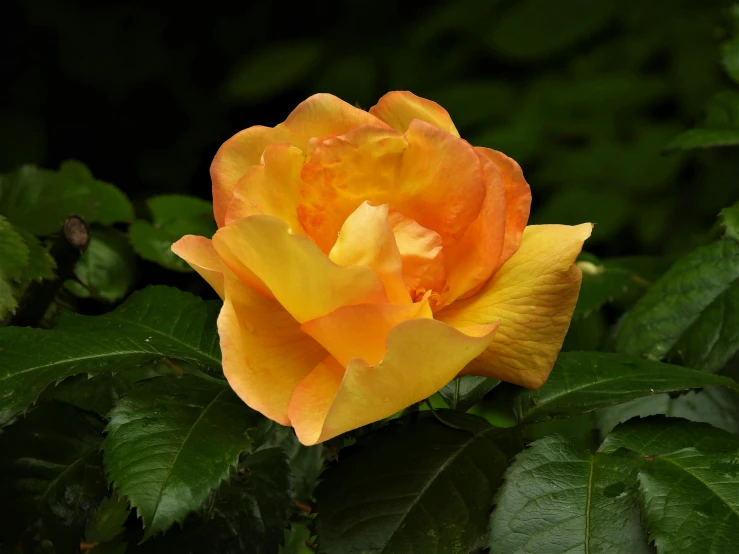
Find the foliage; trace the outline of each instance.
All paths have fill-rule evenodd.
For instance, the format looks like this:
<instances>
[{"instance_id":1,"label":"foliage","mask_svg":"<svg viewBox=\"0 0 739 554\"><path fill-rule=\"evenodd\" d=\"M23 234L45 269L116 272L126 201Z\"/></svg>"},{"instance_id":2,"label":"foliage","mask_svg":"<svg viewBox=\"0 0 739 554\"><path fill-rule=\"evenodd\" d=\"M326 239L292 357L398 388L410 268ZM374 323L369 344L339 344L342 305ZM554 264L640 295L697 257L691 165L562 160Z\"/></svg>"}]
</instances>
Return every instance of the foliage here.
<instances>
[{"instance_id":1,"label":"foliage","mask_svg":"<svg viewBox=\"0 0 739 554\"><path fill-rule=\"evenodd\" d=\"M339 554L566 552L722 553L734 550L739 537L739 214L736 180L739 128L739 7L720 9L692 2L473 0L405 7L384 1L326 10L312 5L295 8L304 32L275 35L285 17L280 4L239 5L226 13L208 14L209 6L181 17L209 30L194 48L190 29L172 22L167 8L119 3L95 7L30 0L19 11L27 32L8 36L19 56L0 111L0 420L0 552ZM293 432L245 406L224 380L216 322L221 303L169 247L186 233L210 237L215 230L206 168L220 142L246 125L279 123L293 102L321 89L366 108L391 89L408 89L444 104L469 143L500 149L520 162L535 192L531 223L596 223L594 236L577 262L584 278L567 340L547 382L536 391L476 376L459 376L423 404L318 446L301 446ZM91 236L88 247L70 260L58 255L62 224L71 215L83 217ZM38 328L13 325L42 290L50 291ZM31 54L52 44L60 67L47 66Z\"/></svg>"}]
</instances>

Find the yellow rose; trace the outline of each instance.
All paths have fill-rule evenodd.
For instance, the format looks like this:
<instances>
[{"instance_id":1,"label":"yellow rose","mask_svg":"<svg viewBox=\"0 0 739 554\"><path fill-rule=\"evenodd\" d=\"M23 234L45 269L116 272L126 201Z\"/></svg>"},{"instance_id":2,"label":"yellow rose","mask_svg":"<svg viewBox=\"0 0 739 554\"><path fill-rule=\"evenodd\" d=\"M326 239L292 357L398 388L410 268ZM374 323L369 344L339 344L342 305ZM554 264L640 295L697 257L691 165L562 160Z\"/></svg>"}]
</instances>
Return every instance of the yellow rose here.
<instances>
[{"instance_id":1,"label":"yellow rose","mask_svg":"<svg viewBox=\"0 0 739 554\"><path fill-rule=\"evenodd\" d=\"M220 148L211 166L215 218L220 228L212 239L186 235L171 248L211 284L224 301L218 323L225 375L234 391L250 406L280 424L293 426L301 443L311 445L381 419L431 395L461 373L488 376L535 389L545 382L561 347L578 295L582 274L574 262L593 226L527 225L531 199L530 189L517 163L498 151L473 146L461 139L447 112L435 103L406 92L390 92L366 113L328 94L314 95L299 105L283 123L273 128L254 126L239 132Z\"/></svg>"}]
</instances>

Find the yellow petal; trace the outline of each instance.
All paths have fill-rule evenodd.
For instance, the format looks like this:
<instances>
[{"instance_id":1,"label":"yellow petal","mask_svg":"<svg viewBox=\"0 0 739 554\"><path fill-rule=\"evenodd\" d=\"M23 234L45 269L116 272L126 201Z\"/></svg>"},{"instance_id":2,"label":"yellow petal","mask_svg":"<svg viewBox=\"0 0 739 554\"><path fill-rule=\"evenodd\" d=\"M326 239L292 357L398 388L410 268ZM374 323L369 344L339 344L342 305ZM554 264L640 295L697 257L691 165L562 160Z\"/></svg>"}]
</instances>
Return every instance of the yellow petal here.
<instances>
[{"instance_id":1,"label":"yellow petal","mask_svg":"<svg viewBox=\"0 0 739 554\"><path fill-rule=\"evenodd\" d=\"M308 237L290 234L287 224L283 221L271 216L258 215L239 220L219 229L213 237L213 245L224 263L243 281L252 273L261 280L285 309L297 320L302 323L327 314L341 306L364 303L385 302L386 298L382 282L370 268L359 266L339 266L332 262Z\"/></svg>"},{"instance_id":2,"label":"yellow petal","mask_svg":"<svg viewBox=\"0 0 739 554\"><path fill-rule=\"evenodd\" d=\"M239 180L251 166L259 163L263 152L269 144L282 141L286 138L281 130L260 126L253 126L239 132L224 143L217 152L210 166L214 214L218 226L224 225L227 210L235 188Z\"/></svg>"},{"instance_id":3,"label":"yellow petal","mask_svg":"<svg viewBox=\"0 0 739 554\"><path fill-rule=\"evenodd\" d=\"M403 267L400 253L388 220L388 205L374 206L364 201L345 221L338 238L328 257L335 263L342 266L352 265L367 266L374 270L382 282L389 302L401 304L411 302L411 298L403 280Z\"/></svg>"},{"instance_id":4,"label":"yellow petal","mask_svg":"<svg viewBox=\"0 0 739 554\"><path fill-rule=\"evenodd\" d=\"M370 114L349 104L330 94L315 94L298 105L283 123L273 128L258 126L248 128L238 133L220 147L211 165L211 175L213 187L214 215L219 226L224 224L227 209L238 181L252 165L259 164L262 154L267 146L272 143L287 142L305 152L310 139L343 133L357 126L369 124L383 127L385 124Z\"/></svg>"},{"instance_id":5,"label":"yellow petal","mask_svg":"<svg viewBox=\"0 0 739 554\"><path fill-rule=\"evenodd\" d=\"M513 255L473 297L458 301L436 313L438 319L456 327L485 324L500 320L500 326L492 343L478 359L466 369L465 373L492 377L531 388L537 388L545 382L560 350L577 300L581 279L580 269L574 264L584 242L591 235L592 223L575 226L551 225L528 226L524 231L520 247Z\"/></svg>"},{"instance_id":6,"label":"yellow petal","mask_svg":"<svg viewBox=\"0 0 739 554\"><path fill-rule=\"evenodd\" d=\"M368 111L395 129L405 133L413 119L418 119L424 121L444 131L459 137L459 134L447 111L437 103L420 97L408 91L394 91L386 94Z\"/></svg>"},{"instance_id":7,"label":"yellow petal","mask_svg":"<svg viewBox=\"0 0 739 554\"><path fill-rule=\"evenodd\" d=\"M403 321L419 318L432 318L433 316L427 300L412 304L365 304L342 307L325 316L304 323L300 328L322 345L342 366L347 366L353 358L361 358L371 365L379 363L386 353L386 343L389 331Z\"/></svg>"},{"instance_id":8,"label":"yellow petal","mask_svg":"<svg viewBox=\"0 0 739 554\"><path fill-rule=\"evenodd\" d=\"M491 161L497 166L505 192L506 216L505 239L501 256L495 269L503 265L513 254L517 250L520 243L522 234L528 221L532 197L530 187L524 177L520 166L516 161L502 153L488 148L476 147L477 152Z\"/></svg>"},{"instance_id":9,"label":"yellow petal","mask_svg":"<svg viewBox=\"0 0 739 554\"><path fill-rule=\"evenodd\" d=\"M287 410L294 388L310 373L318 362L326 357L326 352L318 343L300 330L299 323L274 300L265 297L242 284L234 275L227 271L225 285L225 300L218 319L218 330L220 338L224 374L232 388L244 402L267 417L283 425L290 425Z\"/></svg>"},{"instance_id":10,"label":"yellow petal","mask_svg":"<svg viewBox=\"0 0 739 554\"><path fill-rule=\"evenodd\" d=\"M267 146L262 157L261 164L250 167L237 184L225 218L226 226L235 220L254 215L270 215L285 221L293 233L303 233L302 227L297 218L297 206L300 199L300 175L305 157L301 150L286 143L278 143Z\"/></svg>"},{"instance_id":11,"label":"yellow petal","mask_svg":"<svg viewBox=\"0 0 739 554\"><path fill-rule=\"evenodd\" d=\"M301 443L308 445L319 443L351 430L387 417L431 395L455 377L466 364L480 354L492 340L496 324L458 330L433 319L415 319L398 324L389 332L387 342L387 353L380 364L371 366L361 359L352 360L346 370L334 359L330 358L318 364L314 370L294 391L288 411L292 424Z\"/></svg>"},{"instance_id":12,"label":"yellow petal","mask_svg":"<svg viewBox=\"0 0 739 554\"><path fill-rule=\"evenodd\" d=\"M223 275L224 269L223 263L213 247L211 240L201 236L191 235L186 235L171 246L171 250L177 255L186 261L194 270L200 274L217 293L222 299L224 296L224 279Z\"/></svg>"}]
</instances>

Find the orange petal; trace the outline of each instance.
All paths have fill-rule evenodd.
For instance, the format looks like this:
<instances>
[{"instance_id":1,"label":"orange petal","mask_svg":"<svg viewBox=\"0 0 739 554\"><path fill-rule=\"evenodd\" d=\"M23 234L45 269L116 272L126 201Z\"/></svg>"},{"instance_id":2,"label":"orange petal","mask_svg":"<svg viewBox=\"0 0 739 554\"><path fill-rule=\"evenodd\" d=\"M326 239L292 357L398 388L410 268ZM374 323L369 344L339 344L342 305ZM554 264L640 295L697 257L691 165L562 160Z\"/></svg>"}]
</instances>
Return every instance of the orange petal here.
<instances>
[{"instance_id":1,"label":"orange petal","mask_svg":"<svg viewBox=\"0 0 739 554\"><path fill-rule=\"evenodd\" d=\"M301 323L325 315L342 306L386 301L384 288L378 276L368 267L335 265L308 237L290 234L286 222L271 216L258 215L236 221L218 230L213 238L213 245L223 261L243 281L251 272L261 280L285 309Z\"/></svg>"},{"instance_id":2,"label":"orange petal","mask_svg":"<svg viewBox=\"0 0 739 554\"><path fill-rule=\"evenodd\" d=\"M224 296L224 267L222 261L213 247L211 240L205 237L193 235L186 235L172 245L171 250L178 256L185 260L194 270L200 274L217 293L222 299Z\"/></svg>"},{"instance_id":3,"label":"orange petal","mask_svg":"<svg viewBox=\"0 0 739 554\"><path fill-rule=\"evenodd\" d=\"M492 377L531 388L537 388L545 382L561 348L578 296L581 279L580 269L574 264L584 242L591 235L592 223L577 226L543 225L526 227L519 249L512 256L474 296L456 302L436 313L438 319L456 327L485 324L500 320L500 327L493 342L487 349L464 373Z\"/></svg>"},{"instance_id":4,"label":"orange petal","mask_svg":"<svg viewBox=\"0 0 739 554\"><path fill-rule=\"evenodd\" d=\"M353 358L361 358L371 365L379 363L385 354L388 334L392 328L404 321L419 318L432 318L433 316L427 300L412 304L365 304L342 307L325 316L304 323L300 328L322 345L342 366L347 366Z\"/></svg>"},{"instance_id":5,"label":"orange petal","mask_svg":"<svg viewBox=\"0 0 739 554\"><path fill-rule=\"evenodd\" d=\"M374 205L386 204L390 201L403 151L408 147L407 142L401 133L387 128L363 126L340 136L333 136L317 142L309 160L302 170L302 201L298 208L299 220L316 243L327 253L336 240L344 221L365 201L369 201Z\"/></svg>"},{"instance_id":6,"label":"orange petal","mask_svg":"<svg viewBox=\"0 0 739 554\"><path fill-rule=\"evenodd\" d=\"M530 187L524 178L523 173L518 163L504 154L488 148L476 147L476 151L493 162L498 168L505 191L506 217L505 239L501 256L496 269L501 266L512 256L519 246L523 232L528 221L532 197Z\"/></svg>"},{"instance_id":7,"label":"orange petal","mask_svg":"<svg viewBox=\"0 0 739 554\"><path fill-rule=\"evenodd\" d=\"M469 144L422 121L414 120L404 136L396 131L369 126L360 127L345 134L319 141L303 169L303 200L298 208L299 219L308 233L324 251L330 250L345 219L366 199L375 205L388 204L390 209L413 219L422 226L440 234L445 245L452 243L461 237L468 225L477 218L486 191L480 160Z\"/></svg>"},{"instance_id":8,"label":"orange petal","mask_svg":"<svg viewBox=\"0 0 739 554\"><path fill-rule=\"evenodd\" d=\"M411 302L411 298L403 279L403 265L393 232L388 221L388 205L374 206L364 201L344 222L339 237L329 253L329 258L335 263L342 266L352 265L367 266L374 270L382 282L389 302L401 304Z\"/></svg>"},{"instance_id":9,"label":"orange petal","mask_svg":"<svg viewBox=\"0 0 739 554\"><path fill-rule=\"evenodd\" d=\"M357 126L368 124L384 127L384 123L372 115L345 102L330 94L315 94L298 105L283 123L273 128L259 126L251 127L240 132L224 143L217 153L211 166L211 175L213 183L214 215L219 226L224 224L227 209L237 182L252 165L259 164L263 152L269 144L286 141L305 152L310 139L343 133Z\"/></svg>"},{"instance_id":10,"label":"orange petal","mask_svg":"<svg viewBox=\"0 0 739 554\"><path fill-rule=\"evenodd\" d=\"M387 336L387 353L380 364L371 366L361 359L352 360L346 370L333 358L322 361L294 391L288 411L292 424L301 443L308 445L319 443L361 426L383 419L433 394L455 377L463 367L482 352L492 339L497 324L461 329L456 329L432 319L414 319L395 326Z\"/></svg>"},{"instance_id":11,"label":"orange petal","mask_svg":"<svg viewBox=\"0 0 739 554\"><path fill-rule=\"evenodd\" d=\"M396 91L388 93L381 97L377 104L368 111L395 129L404 132L408 129L412 120L417 119L424 121L444 131L459 137L459 134L447 111L437 103L420 97L408 91Z\"/></svg>"},{"instance_id":12,"label":"orange petal","mask_svg":"<svg viewBox=\"0 0 739 554\"><path fill-rule=\"evenodd\" d=\"M231 387L244 402L267 417L283 425L290 425L288 414L288 405L294 389L326 355L325 350L310 337L301 331L298 322L274 300L267 298L245 286L232 273L226 272L224 304L219 315L218 324L224 373Z\"/></svg>"},{"instance_id":13,"label":"orange petal","mask_svg":"<svg viewBox=\"0 0 739 554\"><path fill-rule=\"evenodd\" d=\"M444 259L441 236L434 231L424 228L412 219L404 216L398 212L394 212L389 215L389 220L402 261L403 278L406 285L411 291L420 290L424 291L433 290L441 291L444 286L445 276Z\"/></svg>"},{"instance_id":14,"label":"orange petal","mask_svg":"<svg viewBox=\"0 0 739 554\"><path fill-rule=\"evenodd\" d=\"M445 250L446 271L448 290L442 294L441 305L449 304L464 294L481 286L499 265L499 261L503 250L506 233L506 205L505 190L497 166L486 157L479 155L485 176L486 194L479 216L468 228L463 237L458 243Z\"/></svg>"},{"instance_id":15,"label":"orange petal","mask_svg":"<svg viewBox=\"0 0 739 554\"><path fill-rule=\"evenodd\" d=\"M237 219L262 214L277 217L286 222L293 233L303 233L302 227L297 218L297 206L300 196L300 175L305 159L303 152L287 143L278 143L267 146L262 157L262 163L249 168L237 184L225 218L226 226Z\"/></svg>"}]
</instances>

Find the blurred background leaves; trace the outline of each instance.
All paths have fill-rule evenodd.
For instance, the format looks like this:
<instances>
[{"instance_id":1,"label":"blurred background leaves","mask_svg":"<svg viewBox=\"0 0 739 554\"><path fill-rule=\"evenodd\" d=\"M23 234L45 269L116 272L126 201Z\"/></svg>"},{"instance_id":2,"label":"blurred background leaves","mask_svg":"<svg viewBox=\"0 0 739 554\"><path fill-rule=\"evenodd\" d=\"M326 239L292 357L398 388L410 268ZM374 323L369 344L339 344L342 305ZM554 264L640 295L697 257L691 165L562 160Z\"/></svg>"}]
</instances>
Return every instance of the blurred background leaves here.
<instances>
[{"instance_id":1,"label":"blurred background leaves","mask_svg":"<svg viewBox=\"0 0 739 554\"><path fill-rule=\"evenodd\" d=\"M368 109L386 90L406 89L439 102L449 110L463 136L474 144L500 149L520 161L534 190L533 222L598 223L588 249L601 256L682 253L701 241L699 230L709 228L719 210L736 200L736 163L733 149L663 152L679 133L703 124L727 130L736 111L737 39L732 37L739 15L722 1L511 0L404 3L388 0L285 6L266 3L227 4L217 0L195 10L172 10L160 4L115 1L95 5L79 0L27 0L10 8L10 32L4 35L5 49L15 54L6 60L0 119L0 173L26 163L52 168L71 158L85 160L95 177L115 184L133 200L138 216L136 249L148 259L161 262L156 243L172 224L149 223L145 199L155 194L183 193L209 199L208 165L219 145L236 131L255 124L276 125L300 101L314 92L333 92L348 102Z\"/></svg>"}]
</instances>

